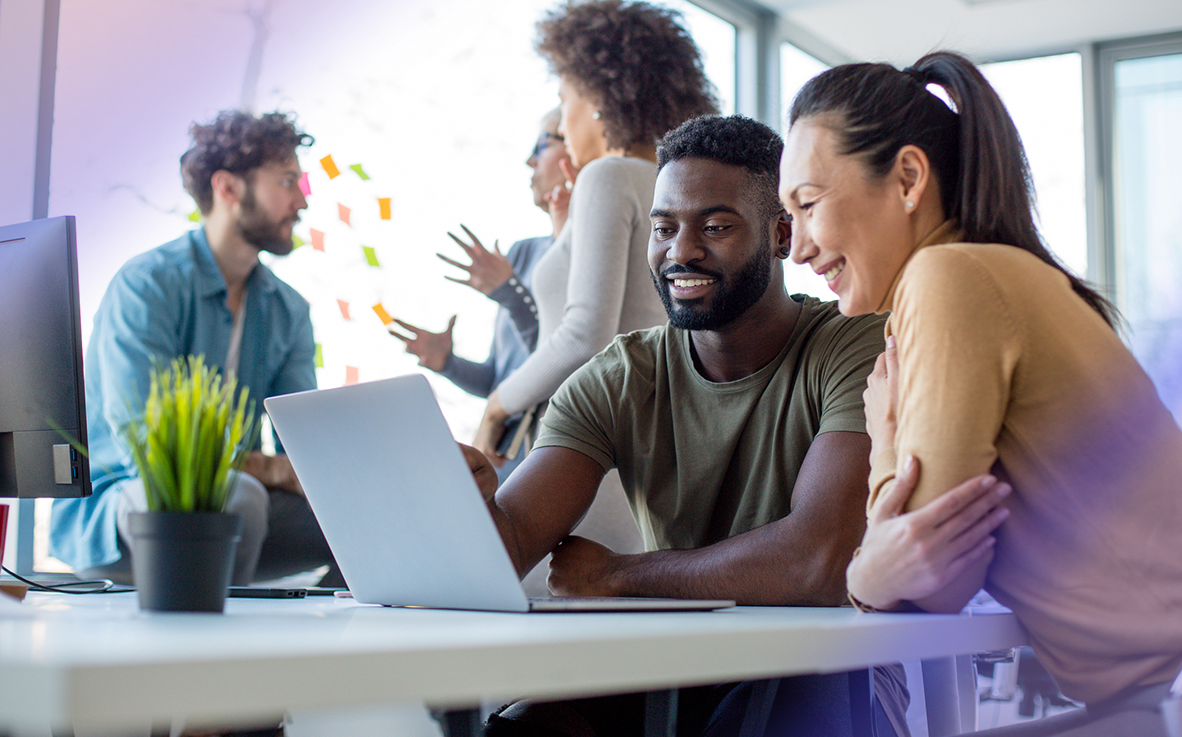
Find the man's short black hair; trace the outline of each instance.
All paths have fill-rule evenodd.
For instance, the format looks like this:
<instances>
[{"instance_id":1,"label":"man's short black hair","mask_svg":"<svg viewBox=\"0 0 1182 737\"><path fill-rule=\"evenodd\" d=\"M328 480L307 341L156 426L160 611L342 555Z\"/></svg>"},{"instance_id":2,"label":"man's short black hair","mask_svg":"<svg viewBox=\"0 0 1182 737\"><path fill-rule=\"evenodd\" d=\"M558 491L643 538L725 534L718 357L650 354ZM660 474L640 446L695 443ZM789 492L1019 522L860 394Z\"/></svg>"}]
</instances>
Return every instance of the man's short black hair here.
<instances>
[{"instance_id":1,"label":"man's short black hair","mask_svg":"<svg viewBox=\"0 0 1182 737\"><path fill-rule=\"evenodd\" d=\"M670 162L686 158L702 158L745 168L751 176L753 186L759 190L760 215L769 218L777 216L782 209L778 196L779 170L783 142L779 134L765 124L741 115L725 116L704 116L691 119L665 135L657 150L658 171Z\"/></svg>"},{"instance_id":2,"label":"man's short black hair","mask_svg":"<svg viewBox=\"0 0 1182 737\"><path fill-rule=\"evenodd\" d=\"M194 199L203 215L207 215L212 208L213 200L211 177L216 171L225 170L244 177L251 171L272 162L284 162L294 155L298 147L311 145L315 139L297 128L293 119L282 113L275 112L256 117L237 110L222 111L212 122L204 125L193 122L189 130L194 144L180 159L184 188Z\"/></svg>"}]
</instances>

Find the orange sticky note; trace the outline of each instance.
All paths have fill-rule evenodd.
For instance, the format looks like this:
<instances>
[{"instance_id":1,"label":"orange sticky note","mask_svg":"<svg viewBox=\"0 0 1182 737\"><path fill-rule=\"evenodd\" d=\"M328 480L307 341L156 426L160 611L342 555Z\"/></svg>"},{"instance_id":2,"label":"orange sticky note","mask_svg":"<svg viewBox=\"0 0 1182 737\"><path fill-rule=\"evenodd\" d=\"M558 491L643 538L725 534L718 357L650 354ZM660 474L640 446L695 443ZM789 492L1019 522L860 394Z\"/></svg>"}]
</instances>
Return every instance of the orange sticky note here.
<instances>
[{"instance_id":1,"label":"orange sticky note","mask_svg":"<svg viewBox=\"0 0 1182 737\"><path fill-rule=\"evenodd\" d=\"M340 175L340 171L333 160L331 155L327 155L320 160L321 165L331 180Z\"/></svg>"},{"instance_id":2,"label":"orange sticky note","mask_svg":"<svg viewBox=\"0 0 1182 737\"><path fill-rule=\"evenodd\" d=\"M391 220L391 198L377 198L378 200L380 211L380 218L384 220Z\"/></svg>"},{"instance_id":3,"label":"orange sticky note","mask_svg":"<svg viewBox=\"0 0 1182 737\"><path fill-rule=\"evenodd\" d=\"M346 320L352 320L349 312L349 303L343 300L338 299L337 302L342 315Z\"/></svg>"},{"instance_id":4,"label":"orange sticky note","mask_svg":"<svg viewBox=\"0 0 1182 737\"><path fill-rule=\"evenodd\" d=\"M338 202L338 207L339 219L347 225L351 225L350 221L351 209Z\"/></svg>"},{"instance_id":5,"label":"orange sticky note","mask_svg":"<svg viewBox=\"0 0 1182 737\"><path fill-rule=\"evenodd\" d=\"M393 322L394 320L389 314L380 302L372 306L372 308L385 326Z\"/></svg>"},{"instance_id":6,"label":"orange sticky note","mask_svg":"<svg viewBox=\"0 0 1182 737\"><path fill-rule=\"evenodd\" d=\"M310 233L311 243L314 249L318 251L325 252L325 247L324 238L325 234L321 231L314 229L310 229Z\"/></svg>"},{"instance_id":7,"label":"orange sticky note","mask_svg":"<svg viewBox=\"0 0 1182 737\"><path fill-rule=\"evenodd\" d=\"M359 367L346 366L346 372L345 385L353 385L359 383Z\"/></svg>"}]
</instances>

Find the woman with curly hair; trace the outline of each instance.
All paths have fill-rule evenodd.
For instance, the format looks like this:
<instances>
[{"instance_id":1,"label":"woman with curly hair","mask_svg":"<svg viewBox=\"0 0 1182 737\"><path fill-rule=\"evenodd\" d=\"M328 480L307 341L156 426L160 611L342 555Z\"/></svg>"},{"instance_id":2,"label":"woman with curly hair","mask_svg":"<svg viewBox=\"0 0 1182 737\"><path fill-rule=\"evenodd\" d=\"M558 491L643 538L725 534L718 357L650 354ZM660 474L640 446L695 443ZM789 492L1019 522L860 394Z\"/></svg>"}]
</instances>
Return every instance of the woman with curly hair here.
<instances>
[{"instance_id":1,"label":"woman with curly hair","mask_svg":"<svg viewBox=\"0 0 1182 737\"><path fill-rule=\"evenodd\" d=\"M551 248L535 267L533 282L540 323L539 343L533 355L492 393L474 444L499 466L506 460L496 452L506 419L548 399L568 376L620 334L665 323L666 315L651 282L647 259L651 207L656 176L656 144L662 136L688 119L718 111L713 88L704 73L698 49L673 11L641 2L598 0L591 2L568 2L548 12L538 24L536 47L558 77L562 116L560 126L573 167L566 174L578 183L571 193L569 221Z\"/></svg>"}]
</instances>

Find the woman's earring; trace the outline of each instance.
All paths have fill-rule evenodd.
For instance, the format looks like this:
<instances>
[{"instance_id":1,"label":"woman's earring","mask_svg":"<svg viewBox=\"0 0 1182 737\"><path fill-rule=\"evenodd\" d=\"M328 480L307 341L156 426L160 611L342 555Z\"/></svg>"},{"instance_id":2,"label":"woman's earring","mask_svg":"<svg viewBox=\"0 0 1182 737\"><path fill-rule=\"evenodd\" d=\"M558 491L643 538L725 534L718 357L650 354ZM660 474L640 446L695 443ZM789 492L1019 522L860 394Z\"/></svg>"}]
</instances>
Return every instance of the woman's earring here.
<instances>
[{"instance_id":1,"label":"woman's earring","mask_svg":"<svg viewBox=\"0 0 1182 737\"><path fill-rule=\"evenodd\" d=\"M600 111L597 111L593 112L592 117L594 120L598 120L602 117Z\"/></svg>"},{"instance_id":2,"label":"woman's earring","mask_svg":"<svg viewBox=\"0 0 1182 737\"><path fill-rule=\"evenodd\" d=\"M908 211L909 211L914 208L914 202L909 200L905 202L905 206Z\"/></svg>"},{"instance_id":3,"label":"woman's earring","mask_svg":"<svg viewBox=\"0 0 1182 737\"><path fill-rule=\"evenodd\" d=\"M783 257L788 257L790 254L790 249L787 247L781 247L779 250L780 255Z\"/></svg>"}]
</instances>

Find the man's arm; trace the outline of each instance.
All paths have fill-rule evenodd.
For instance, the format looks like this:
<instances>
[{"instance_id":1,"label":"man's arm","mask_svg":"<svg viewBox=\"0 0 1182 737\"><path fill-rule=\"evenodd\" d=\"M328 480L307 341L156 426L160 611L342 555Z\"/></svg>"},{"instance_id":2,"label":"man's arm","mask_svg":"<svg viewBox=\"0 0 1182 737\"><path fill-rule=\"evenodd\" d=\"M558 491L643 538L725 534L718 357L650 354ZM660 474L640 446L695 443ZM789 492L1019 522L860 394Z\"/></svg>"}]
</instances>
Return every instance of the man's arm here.
<instances>
[{"instance_id":1,"label":"man's arm","mask_svg":"<svg viewBox=\"0 0 1182 737\"><path fill-rule=\"evenodd\" d=\"M603 547L580 538L569 538L553 553L549 586L558 595L659 596L681 598L729 598L745 605L837 605L845 601L845 569L865 528L866 479L870 442L865 433L831 432L816 436L801 467L793 493L793 509L786 517L707 547L693 550L670 550L620 556Z\"/></svg>"},{"instance_id":2,"label":"man's arm","mask_svg":"<svg viewBox=\"0 0 1182 737\"><path fill-rule=\"evenodd\" d=\"M492 516L519 576L523 576L566 538L591 506L605 472L601 465L583 453L560 447L544 447L533 450L522 464L493 496L495 486L481 485ZM476 474L480 470L474 462L474 451L464 450L470 466Z\"/></svg>"}]
</instances>

